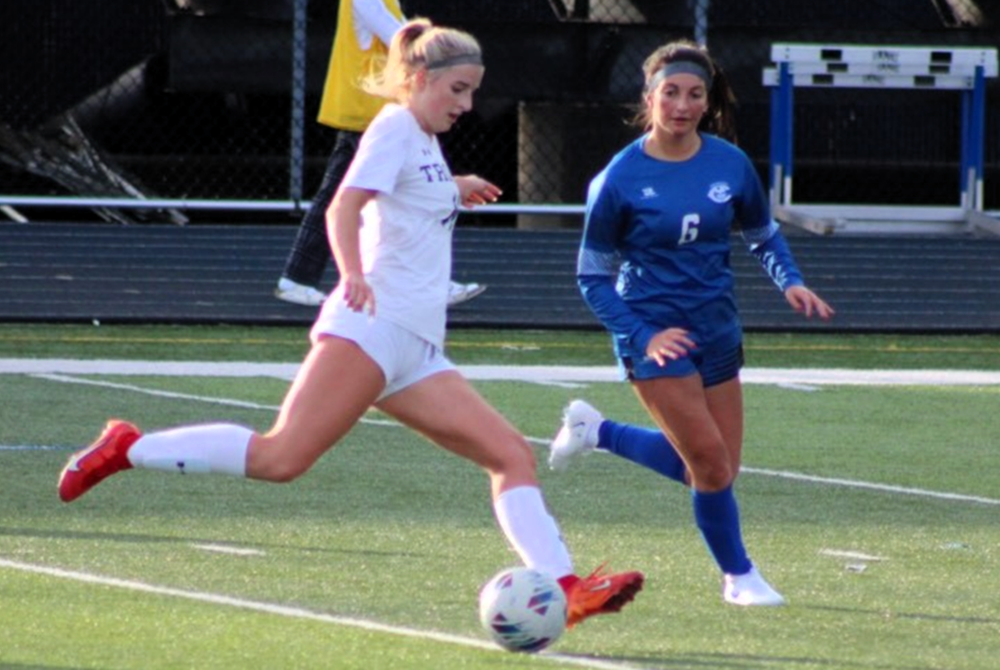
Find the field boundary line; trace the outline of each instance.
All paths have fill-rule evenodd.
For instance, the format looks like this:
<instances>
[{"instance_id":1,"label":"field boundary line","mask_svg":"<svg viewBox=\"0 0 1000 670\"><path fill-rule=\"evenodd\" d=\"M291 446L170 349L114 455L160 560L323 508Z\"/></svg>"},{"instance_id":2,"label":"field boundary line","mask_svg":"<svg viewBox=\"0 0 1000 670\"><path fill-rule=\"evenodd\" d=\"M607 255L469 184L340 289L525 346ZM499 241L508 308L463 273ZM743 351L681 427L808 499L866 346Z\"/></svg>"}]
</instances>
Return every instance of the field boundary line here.
<instances>
[{"instance_id":1,"label":"field boundary line","mask_svg":"<svg viewBox=\"0 0 1000 670\"><path fill-rule=\"evenodd\" d=\"M839 478L824 477L792 472L755 468L745 465L740 468L742 473L766 476L832 486L870 490L888 493L897 493L920 497L992 505L1000 505L1000 499L937 491ZM258 404L240 400L193 395L176 392L145 388L140 386L55 374L38 374L32 376L60 383L81 384L122 390L156 396L276 412L279 408L275 406ZM373 425L401 427L396 421L363 417L360 422ZM544 438L525 436L528 442L545 447L550 443L551 437ZM31 447L0 445L0 451L11 450L27 450ZM50 449L53 447L36 447L40 449Z\"/></svg>"},{"instance_id":2,"label":"field boundary line","mask_svg":"<svg viewBox=\"0 0 1000 670\"><path fill-rule=\"evenodd\" d=\"M450 644L506 654L511 654L484 640L441 632L385 624L370 620L324 613L302 608L251 600L230 596L155 585L137 581L108 577L82 572L10 560L0 557L0 567L45 576L157 595L177 598L291 618L304 619L380 633ZM536 658L548 660L564 665L569 665L596 670L644 670L639 666L551 652L535 654Z\"/></svg>"},{"instance_id":3,"label":"field boundary line","mask_svg":"<svg viewBox=\"0 0 1000 670\"><path fill-rule=\"evenodd\" d=\"M840 478L824 477L792 472L756 468L743 466L740 473L753 474L826 485L871 490L888 493L895 493L913 496L1000 506L1000 499L989 498L963 494L959 494L893 485L881 484Z\"/></svg>"},{"instance_id":4,"label":"field boundary line","mask_svg":"<svg viewBox=\"0 0 1000 670\"><path fill-rule=\"evenodd\" d=\"M255 377L293 378L300 363L218 362L172 361L0 358L0 374L71 374L137 376ZM874 370L835 368L766 368L746 367L741 371L741 379L746 384L797 385L929 385L933 386L974 385L1000 385L1000 371L960 370ZM471 380L494 381L521 381L542 383L620 382L619 372L615 366L495 365L460 365L459 369Z\"/></svg>"}]
</instances>

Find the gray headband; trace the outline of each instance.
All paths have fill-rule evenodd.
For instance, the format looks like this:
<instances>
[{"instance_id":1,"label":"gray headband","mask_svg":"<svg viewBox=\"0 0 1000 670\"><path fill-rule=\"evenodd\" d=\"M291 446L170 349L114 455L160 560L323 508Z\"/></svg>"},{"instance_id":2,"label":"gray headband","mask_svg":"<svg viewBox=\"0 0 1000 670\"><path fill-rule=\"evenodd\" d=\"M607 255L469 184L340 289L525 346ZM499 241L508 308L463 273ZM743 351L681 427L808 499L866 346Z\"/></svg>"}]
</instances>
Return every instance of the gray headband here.
<instances>
[{"instance_id":1,"label":"gray headband","mask_svg":"<svg viewBox=\"0 0 1000 670\"><path fill-rule=\"evenodd\" d=\"M664 79L672 75L679 74L691 74L699 77L704 81L707 90L711 89L712 78L708 69L701 65L695 62L687 60L678 60L666 64L651 77L646 90L653 90Z\"/></svg>"},{"instance_id":2,"label":"gray headband","mask_svg":"<svg viewBox=\"0 0 1000 670\"><path fill-rule=\"evenodd\" d=\"M434 70L459 65L463 65L468 64L482 66L483 64L481 54L475 53L469 53L467 54L462 54L446 57L426 64L426 70Z\"/></svg>"}]
</instances>

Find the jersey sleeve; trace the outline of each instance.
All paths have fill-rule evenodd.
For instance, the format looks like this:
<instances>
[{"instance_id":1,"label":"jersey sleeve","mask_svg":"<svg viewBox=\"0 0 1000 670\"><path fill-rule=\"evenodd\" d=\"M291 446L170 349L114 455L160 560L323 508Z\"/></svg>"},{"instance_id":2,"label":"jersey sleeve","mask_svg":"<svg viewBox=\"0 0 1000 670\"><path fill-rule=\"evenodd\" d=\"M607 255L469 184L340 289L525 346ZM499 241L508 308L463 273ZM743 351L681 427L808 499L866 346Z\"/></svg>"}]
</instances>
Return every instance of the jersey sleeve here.
<instances>
[{"instance_id":1,"label":"jersey sleeve","mask_svg":"<svg viewBox=\"0 0 1000 670\"><path fill-rule=\"evenodd\" d=\"M772 219L769 204L760 179L748 158L745 158L744 195L737 215L739 220L741 234L751 254L755 257L772 280L782 292L791 286L804 284L803 277L796 264L786 240L780 231L778 224Z\"/></svg>"},{"instance_id":2,"label":"jersey sleeve","mask_svg":"<svg viewBox=\"0 0 1000 670\"><path fill-rule=\"evenodd\" d=\"M408 130L407 121L402 111L397 107L394 113L387 113L387 108L374 119L360 140L358 149L342 182L343 186L387 193L391 193L408 154L407 148L411 135Z\"/></svg>"},{"instance_id":3,"label":"jersey sleeve","mask_svg":"<svg viewBox=\"0 0 1000 670\"><path fill-rule=\"evenodd\" d=\"M387 46L391 43L394 35L404 24L391 13L382 0L352 0L354 20L375 35Z\"/></svg>"},{"instance_id":4,"label":"jersey sleeve","mask_svg":"<svg viewBox=\"0 0 1000 670\"><path fill-rule=\"evenodd\" d=\"M622 227L626 222L627 212L621 197L612 186L607 183L607 170L591 182L588 194L583 235L577 262L577 282L584 300L595 315L610 332L620 337L625 337L635 346L644 350L657 331L644 323L629 307L616 290L616 279L621 262L618 246Z\"/></svg>"}]
</instances>

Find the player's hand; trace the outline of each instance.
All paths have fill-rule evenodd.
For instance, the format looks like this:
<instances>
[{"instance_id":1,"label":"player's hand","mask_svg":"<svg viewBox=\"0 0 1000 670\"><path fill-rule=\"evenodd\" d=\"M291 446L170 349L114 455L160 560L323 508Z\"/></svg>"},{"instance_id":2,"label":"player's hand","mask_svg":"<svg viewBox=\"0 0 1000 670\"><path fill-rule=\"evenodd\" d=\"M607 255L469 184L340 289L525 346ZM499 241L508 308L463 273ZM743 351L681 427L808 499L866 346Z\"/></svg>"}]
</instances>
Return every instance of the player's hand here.
<instances>
[{"instance_id":1,"label":"player's hand","mask_svg":"<svg viewBox=\"0 0 1000 670\"><path fill-rule=\"evenodd\" d=\"M811 318L814 314L824 320L829 320L835 313L834 309L827 303L812 291L804 286L800 285L788 288L784 294L787 301L792 307L796 311L803 314L807 318Z\"/></svg>"},{"instance_id":2,"label":"player's hand","mask_svg":"<svg viewBox=\"0 0 1000 670\"><path fill-rule=\"evenodd\" d=\"M476 175L455 176L455 182L459 189L461 204L466 207L472 207L478 205L495 203L503 192L500 188L488 181Z\"/></svg>"},{"instance_id":3,"label":"player's hand","mask_svg":"<svg viewBox=\"0 0 1000 670\"><path fill-rule=\"evenodd\" d=\"M688 331L681 328L669 328L657 333L648 343L646 352L648 356L654 359L662 368L671 360L676 360L687 355L689 351L696 348L696 343L688 337Z\"/></svg>"},{"instance_id":4,"label":"player's hand","mask_svg":"<svg viewBox=\"0 0 1000 670\"><path fill-rule=\"evenodd\" d=\"M372 317L375 313L375 295L373 290L366 280L363 274L347 274L341 278L340 283L344 288L343 294L345 302L349 308L356 312L365 311Z\"/></svg>"}]
</instances>

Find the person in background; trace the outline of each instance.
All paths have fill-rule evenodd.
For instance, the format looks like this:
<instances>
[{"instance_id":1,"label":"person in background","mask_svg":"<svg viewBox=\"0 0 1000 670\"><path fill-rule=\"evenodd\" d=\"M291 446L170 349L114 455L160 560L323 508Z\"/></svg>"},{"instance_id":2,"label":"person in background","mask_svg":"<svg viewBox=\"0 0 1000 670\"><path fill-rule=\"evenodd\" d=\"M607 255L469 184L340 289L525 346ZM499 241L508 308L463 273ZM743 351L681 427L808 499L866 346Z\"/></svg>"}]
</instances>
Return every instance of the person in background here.
<instances>
[{"instance_id":1,"label":"person in background","mask_svg":"<svg viewBox=\"0 0 1000 670\"><path fill-rule=\"evenodd\" d=\"M470 110L484 73L480 45L471 35L417 18L404 25L394 36L384 68L366 79L367 90L395 101L385 105L370 125L327 213L327 226L341 280L322 307L311 332L312 347L293 382L271 429L263 434L232 423L192 425L144 434L129 422L112 420L93 445L71 456L59 479L58 491L62 501L74 501L109 475L135 467L179 473L219 473L273 482L292 482L342 439L373 406L447 450L480 466L488 475L494 512L504 535L526 566L552 574L567 592L569 626L594 615L620 611L644 585L640 572L603 573L600 568L585 578L577 576L557 524L548 511L538 483L533 449L515 427L483 399L443 353L452 233L460 208L495 201L500 189L475 175L453 177L436 138Z\"/></svg>"},{"instance_id":2,"label":"person in background","mask_svg":"<svg viewBox=\"0 0 1000 670\"><path fill-rule=\"evenodd\" d=\"M744 411L739 373L744 361L741 328L729 260L732 231L737 231L795 311L828 320L835 311L805 285L788 245L771 216L764 190L750 159L727 138L735 142L734 97L725 76L704 47L681 40L659 48L645 60L643 103L637 122L646 132L618 153L589 185L584 229L578 257L577 277L584 299L611 334L620 369L657 428L653 429L610 421L583 400L572 401L565 411L563 425L550 445L549 464L560 471L579 456L601 448L690 487L695 522L723 575L723 598L728 603L751 606L784 604L784 598L764 580L745 549L734 485L740 467L744 433Z\"/></svg>"},{"instance_id":3,"label":"person in background","mask_svg":"<svg viewBox=\"0 0 1000 670\"><path fill-rule=\"evenodd\" d=\"M383 100L370 95L360 88L359 83L385 56L393 35L404 24L398 0L342 0L339 6L336 32L318 117L320 123L336 130L335 142L320 186L311 206L304 214L275 290L276 297L287 302L308 306L319 306L328 297L318 287L330 257L330 246L326 236L325 213L356 151L362 133L384 104ZM476 297L486 290L486 286L478 283L461 283L452 281L449 285L449 305L456 305Z\"/></svg>"}]
</instances>

